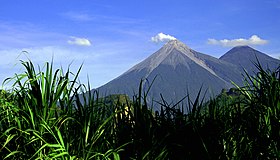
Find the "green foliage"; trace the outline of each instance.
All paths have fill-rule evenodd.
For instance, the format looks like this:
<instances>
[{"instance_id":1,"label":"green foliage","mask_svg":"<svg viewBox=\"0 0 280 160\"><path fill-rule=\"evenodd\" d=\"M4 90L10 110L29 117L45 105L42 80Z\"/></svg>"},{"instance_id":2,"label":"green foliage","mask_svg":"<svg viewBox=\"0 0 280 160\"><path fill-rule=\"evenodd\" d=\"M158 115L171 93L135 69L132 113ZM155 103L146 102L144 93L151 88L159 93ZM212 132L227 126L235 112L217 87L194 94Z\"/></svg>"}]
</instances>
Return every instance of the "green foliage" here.
<instances>
[{"instance_id":1,"label":"green foliage","mask_svg":"<svg viewBox=\"0 0 280 160\"><path fill-rule=\"evenodd\" d=\"M78 84L78 75L81 69L80 67L76 75L68 70L64 73L62 69L53 70L53 63L46 63L43 71L39 68L37 72L31 61L22 63L26 71L6 80L13 83L13 87L11 91L0 90L0 159L143 159L148 160L177 159L276 159L280 157L280 118L280 67L274 71L264 70L259 63L255 66L260 70L255 76L245 75L244 86L222 91L220 95L204 103L203 93L199 92L196 99L192 102L189 95L173 105L165 101L163 97L158 104L161 110L154 111L147 101L148 94L152 86L148 86L147 92L143 92L143 79L140 83L138 94L131 100L125 95L112 95L102 98L96 91L92 92L89 85Z\"/></svg>"}]
</instances>

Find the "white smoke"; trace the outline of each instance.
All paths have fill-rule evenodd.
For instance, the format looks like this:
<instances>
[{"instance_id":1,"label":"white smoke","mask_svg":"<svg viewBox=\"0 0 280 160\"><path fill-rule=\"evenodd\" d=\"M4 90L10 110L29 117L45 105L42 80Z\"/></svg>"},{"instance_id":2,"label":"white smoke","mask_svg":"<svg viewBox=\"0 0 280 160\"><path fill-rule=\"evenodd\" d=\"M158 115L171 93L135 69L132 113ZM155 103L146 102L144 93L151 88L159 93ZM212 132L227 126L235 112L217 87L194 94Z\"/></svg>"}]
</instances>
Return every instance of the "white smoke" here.
<instances>
[{"instance_id":1,"label":"white smoke","mask_svg":"<svg viewBox=\"0 0 280 160\"><path fill-rule=\"evenodd\" d=\"M158 33L156 36L152 37L151 36L151 41L156 43L161 42L167 42L171 40L176 40L176 38L170 35L166 34L165 34L161 32L162 33Z\"/></svg>"}]
</instances>

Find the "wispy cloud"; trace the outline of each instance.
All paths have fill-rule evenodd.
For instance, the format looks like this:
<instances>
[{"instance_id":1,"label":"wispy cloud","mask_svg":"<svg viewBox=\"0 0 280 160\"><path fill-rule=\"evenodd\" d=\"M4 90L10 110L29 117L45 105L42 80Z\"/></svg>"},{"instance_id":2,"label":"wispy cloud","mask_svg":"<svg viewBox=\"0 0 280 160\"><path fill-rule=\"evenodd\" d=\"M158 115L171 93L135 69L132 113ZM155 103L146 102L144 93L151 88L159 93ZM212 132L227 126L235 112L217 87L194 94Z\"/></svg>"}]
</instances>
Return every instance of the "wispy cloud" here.
<instances>
[{"instance_id":1,"label":"wispy cloud","mask_svg":"<svg viewBox=\"0 0 280 160\"><path fill-rule=\"evenodd\" d=\"M70 40L67 41L68 44L82 46L91 46L91 43L88 39L84 38L74 37L70 37Z\"/></svg>"},{"instance_id":2,"label":"wispy cloud","mask_svg":"<svg viewBox=\"0 0 280 160\"><path fill-rule=\"evenodd\" d=\"M268 43L268 40L265 40L256 35L252 35L250 38L246 39L242 38L234 39L226 39L220 40L212 39L208 39L208 44L215 45L220 45L226 47L231 47L243 45L264 45Z\"/></svg>"},{"instance_id":3,"label":"wispy cloud","mask_svg":"<svg viewBox=\"0 0 280 160\"><path fill-rule=\"evenodd\" d=\"M74 21L81 21L85 22L87 21L91 21L95 18L94 17L90 15L85 13L71 12L68 12L60 14L62 15L62 16Z\"/></svg>"},{"instance_id":4,"label":"wispy cloud","mask_svg":"<svg viewBox=\"0 0 280 160\"><path fill-rule=\"evenodd\" d=\"M82 22L90 22L94 21L98 23L102 23L119 24L137 24L145 22L145 20L132 18L127 17L111 16L96 14L92 14L81 12L74 12L70 11L70 12L61 13L60 15L65 18L73 21Z\"/></svg>"},{"instance_id":5,"label":"wispy cloud","mask_svg":"<svg viewBox=\"0 0 280 160\"><path fill-rule=\"evenodd\" d=\"M166 34L165 34L161 32L162 33L158 33L156 36L152 37L151 36L151 41L156 43L161 42L167 42L171 40L175 40L176 38L170 35Z\"/></svg>"},{"instance_id":6,"label":"wispy cloud","mask_svg":"<svg viewBox=\"0 0 280 160\"><path fill-rule=\"evenodd\" d=\"M66 35L62 33L56 32L52 32L48 30L45 30L41 27L37 25L31 23L23 22L6 22L0 21L0 48L1 50L5 49L30 47L52 45L65 45L65 41L64 40L70 35Z\"/></svg>"},{"instance_id":7,"label":"wispy cloud","mask_svg":"<svg viewBox=\"0 0 280 160\"><path fill-rule=\"evenodd\" d=\"M4 50L0 48L0 55L5 58L0 59L0 80L2 83L5 78L10 77L14 75L14 73L22 73L22 67L19 63L19 60L26 60L31 59L33 63L37 66L37 65L44 66L45 62L54 60L55 68L61 68L67 69L70 63L71 64L70 68L74 73L77 71L81 64L83 64L82 70L79 76L80 81L83 83L87 83L87 76L91 77L90 78L90 82L93 88L98 87L104 84L123 73L128 69L138 62L143 57L139 55L147 48L138 44L131 48L126 46L131 46L135 43L131 42L118 42L114 41L106 42L102 40L94 43L94 47L82 47L60 46L50 46L32 47L22 48L8 49ZM28 51L25 53L21 52L23 51ZM130 54L135 52L135 55Z\"/></svg>"}]
</instances>

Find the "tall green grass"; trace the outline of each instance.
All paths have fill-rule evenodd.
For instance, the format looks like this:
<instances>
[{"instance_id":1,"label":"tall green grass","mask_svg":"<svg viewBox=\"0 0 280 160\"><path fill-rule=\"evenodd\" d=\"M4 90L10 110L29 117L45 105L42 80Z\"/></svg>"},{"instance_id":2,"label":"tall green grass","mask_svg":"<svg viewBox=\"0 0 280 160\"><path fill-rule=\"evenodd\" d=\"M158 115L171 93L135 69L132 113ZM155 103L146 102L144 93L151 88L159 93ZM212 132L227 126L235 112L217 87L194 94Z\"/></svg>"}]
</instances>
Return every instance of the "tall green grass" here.
<instances>
[{"instance_id":1,"label":"tall green grass","mask_svg":"<svg viewBox=\"0 0 280 160\"><path fill-rule=\"evenodd\" d=\"M152 85L148 87L147 92L143 91L143 79L140 83L138 93L130 100L127 96L119 95L113 95L106 97L100 97L97 91L92 91L89 84L85 85L78 82L78 77L81 67L77 70L77 74L72 73L68 68L65 73L62 69L53 70L53 63L46 63L42 70L35 68L31 61L21 62L25 68L25 72L8 79L4 82L14 83L11 91L2 90L0 96L0 159L144 159L148 160L155 159L274 159L280 158L280 118L280 68L273 70L264 70L260 64L255 64L259 71L253 76L247 74L244 81L244 86L237 86L229 91L225 90L218 96L208 101L204 101L204 93L199 92L196 99L192 102L189 95L174 105L169 104L163 97L161 101L157 102L161 109L156 111L152 110L152 106L146 101Z\"/></svg>"},{"instance_id":2,"label":"tall green grass","mask_svg":"<svg viewBox=\"0 0 280 160\"><path fill-rule=\"evenodd\" d=\"M46 63L44 67L45 71L40 70L36 71L34 66L31 61L26 62L22 61L22 64L25 68L25 72L21 74L17 74L12 78L5 80L13 82L13 88L9 96L10 100L2 99L1 110L1 159L51 159L55 158L64 159L73 159L77 158L88 159L100 159L112 157L118 157L118 148L115 150L106 142L105 129L107 129L107 125L113 116L103 115L107 110L99 105L98 101L91 102L81 106L77 97L79 90L85 86L78 83L78 74L75 75L68 70L64 73L62 69L53 70L53 63ZM80 66L78 73L82 70Z\"/></svg>"}]
</instances>

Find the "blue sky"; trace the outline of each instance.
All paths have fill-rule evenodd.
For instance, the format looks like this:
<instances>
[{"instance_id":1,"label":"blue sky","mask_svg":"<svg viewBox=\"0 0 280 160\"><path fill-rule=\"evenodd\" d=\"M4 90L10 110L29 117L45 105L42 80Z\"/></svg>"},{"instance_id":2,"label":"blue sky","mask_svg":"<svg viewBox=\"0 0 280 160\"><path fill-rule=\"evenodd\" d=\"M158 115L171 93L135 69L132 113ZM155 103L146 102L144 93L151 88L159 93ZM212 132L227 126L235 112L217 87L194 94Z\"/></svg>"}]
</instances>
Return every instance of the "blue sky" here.
<instances>
[{"instance_id":1,"label":"blue sky","mask_svg":"<svg viewBox=\"0 0 280 160\"><path fill-rule=\"evenodd\" d=\"M22 71L19 60L29 58L36 64L43 66L45 61L49 61L53 58L56 66L66 68L71 64L70 68L74 73L82 63L83 67L80 77L82 82L86 84L88 75L92 87L97 87L115 78L160 48L169 39L178 39L196 51L211 55L217 58L236 45L249 45L276 58L280 58L280 0L237 0L233 1L215 0L198 0L194 1L180 0L133 0L108 0L104 1L98 0L58 0L54 1L48 0L14 0L12 1L2 1L0 7L0 53L1 57L0 64L0 78L1 82L6 78ZM27 51L28 55L21 52Z\"/></svg>"}]
</instances>

